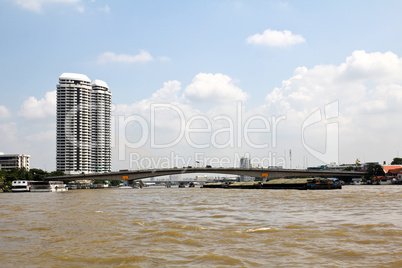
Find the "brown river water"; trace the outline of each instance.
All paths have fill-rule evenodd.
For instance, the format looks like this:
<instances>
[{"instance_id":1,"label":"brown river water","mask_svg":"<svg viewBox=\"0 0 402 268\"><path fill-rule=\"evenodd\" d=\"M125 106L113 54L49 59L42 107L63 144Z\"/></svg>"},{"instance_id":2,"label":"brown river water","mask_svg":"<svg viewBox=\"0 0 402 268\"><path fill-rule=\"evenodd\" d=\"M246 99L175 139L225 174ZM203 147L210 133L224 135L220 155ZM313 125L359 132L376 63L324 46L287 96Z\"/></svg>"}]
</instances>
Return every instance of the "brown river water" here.
<instances>
[{"instance_id":1,"label":"brown river water","mask_svg":"<svg viewBox=\"0 0 402 268\"><path fill-rule=\"evenodd\" d=\"M0 193L0 267L230 267L402 267L402 186L346 186L341 190L318 191L175 188L164 188L79 190L54 193Z\"/></svg>"}]
</instances>

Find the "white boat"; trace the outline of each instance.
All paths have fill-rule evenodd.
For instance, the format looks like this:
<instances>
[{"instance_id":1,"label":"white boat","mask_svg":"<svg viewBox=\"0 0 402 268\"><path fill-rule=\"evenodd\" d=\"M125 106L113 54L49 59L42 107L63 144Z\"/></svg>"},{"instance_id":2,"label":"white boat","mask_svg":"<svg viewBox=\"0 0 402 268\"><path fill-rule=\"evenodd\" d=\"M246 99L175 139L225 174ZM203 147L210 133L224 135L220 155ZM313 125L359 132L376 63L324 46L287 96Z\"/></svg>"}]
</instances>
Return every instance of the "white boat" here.
<instances>
[{"instance_id":1,"label":"white boat","mask_svg":"<svg viewBox=\"0 0 402 268\"><path fill-rule=\"evenodd\" d=\"M32 182L31 187L31 192L58 192L67 191L68 189L66 184L65 184L61 181L35 181L37 182Z\"/></svg>"},{"instance_id":2,"label":"white boat","mask_svg":"<svg viewBox=\"0 0 402 268\"><path fill-rule=\"evenodd\" d=\"M134 189L134 187L126 185L127 186L120 186L117 188L122 189Z\"/></svg>"},{"instance_id":3,"label":"white boat","mask_svg":"<svg viewBox=\"0 0 402 268\"><path fill-rule=\"evenodd\" d=\"M57 192L68 191L68 188L66 184L63 183L65 182L59 181L49 181L50 187L52 192Z\"/></svg>"},{"instance_id":4,"label":"white boat","mask_svg":"<svg viewBox=\"0 0 402 268\"><path fill-rule=\"evenodd\" d=\"M31 185L32 181L20 180L16 180L18 181L12 181L12 192L30 192L31 188Z\"/></svg>"}]
</instances>

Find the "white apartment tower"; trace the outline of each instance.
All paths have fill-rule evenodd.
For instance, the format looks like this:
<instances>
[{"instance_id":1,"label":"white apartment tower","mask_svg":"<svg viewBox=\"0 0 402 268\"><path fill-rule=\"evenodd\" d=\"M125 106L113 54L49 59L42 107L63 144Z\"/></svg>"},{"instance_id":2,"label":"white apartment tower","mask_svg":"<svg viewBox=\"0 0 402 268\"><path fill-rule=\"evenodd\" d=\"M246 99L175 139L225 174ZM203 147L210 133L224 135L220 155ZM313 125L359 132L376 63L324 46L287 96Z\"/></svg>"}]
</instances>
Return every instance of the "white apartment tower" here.
<instances>
[{"instance_id":1,"label":"white apartment tower","mask_svg":"<svg viewBox=\"0 0 402 268\"><path fill-rule=\"evenodd\" d=\"M63 73L59 78L59 83L57 86L57 132L56 136L57 142L56 165L56 169L63 171L67 174L74 174L98 172L108 172L111 168L111 94L106 83L100 80L91 81L86 75L71 73Z\"/></svg>"},{"instance_id":2,"label":"white apartment tower","mask_svg":"<svg viewBox=\"0 0 402 268\"><path fill-rule=\"evenodd\" d=\"M91 105L92 111L92 120L91 124L92 130L92 153L91 157L92 169L93 172L110 172L111 166L111 93L109 90L108 86L104 81L98 80L94 80L92 83Z\"/></svg>"}]
</instances>

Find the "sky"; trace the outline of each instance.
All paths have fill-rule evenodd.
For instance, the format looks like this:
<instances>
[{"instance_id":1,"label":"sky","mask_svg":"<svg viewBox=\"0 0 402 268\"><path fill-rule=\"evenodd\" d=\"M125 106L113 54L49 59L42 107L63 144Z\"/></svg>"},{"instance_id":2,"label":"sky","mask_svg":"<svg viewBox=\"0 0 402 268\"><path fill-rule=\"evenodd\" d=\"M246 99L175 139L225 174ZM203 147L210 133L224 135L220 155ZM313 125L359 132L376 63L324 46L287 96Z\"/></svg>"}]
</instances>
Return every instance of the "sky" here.
<instances>
[{"instance_id":1,"label":"sky","mask_svg":"<svg viewBox=\"0 0 402 268\"><path fill-rule=\"evenodd\" d=\"M209 0L191 1L11 0L0 0L0 153L31 154L31 167L55 171L56 139L56 86L61 73L78 73L107 82L112 93L112 170L195 165L238 166L241 156L250 158L254 167L280 166L287 168L301 168L326 164L352 164L356 162L389 162L402 155L401 126L399 116L402 112L402 5L402 1L252 1Z\"/></svg>"}]
</instances>

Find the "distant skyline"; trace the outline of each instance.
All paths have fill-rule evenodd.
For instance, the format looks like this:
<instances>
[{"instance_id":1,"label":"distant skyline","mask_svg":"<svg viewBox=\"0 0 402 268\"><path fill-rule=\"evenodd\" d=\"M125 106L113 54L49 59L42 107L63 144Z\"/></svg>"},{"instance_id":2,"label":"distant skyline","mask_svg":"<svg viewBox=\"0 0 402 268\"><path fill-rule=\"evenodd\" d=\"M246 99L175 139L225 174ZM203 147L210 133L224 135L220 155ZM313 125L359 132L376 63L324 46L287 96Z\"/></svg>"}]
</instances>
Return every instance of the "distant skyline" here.
<instances>
[{"instance_id":1,"label":"distant skyline","mask_svg":"<svg viewBox=\"0 0 402 268\"><path fill-rule=\"evenodd\" d=\"M113 93L112 116L112 170L131 169L180 164L205 165L213 161L215 165L238 166L240 157L247 156L254 160L254 165L282 165L295 168L318 165L331 162L346 163L376 161L389 163L402 152L402 144L398 134L402 132L398 117L402 112L402 23L400 1L200 1L130 1L124 2L92 0L7 0L0 3L0 152L31 155L31 167L55 171L56 119L56 86L60 75L65 72L86 74L91 80L100 79L105 81Z\"/></svg>"}]
</instances>

